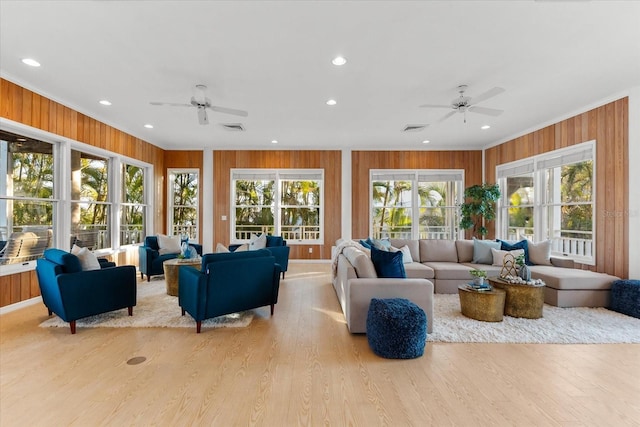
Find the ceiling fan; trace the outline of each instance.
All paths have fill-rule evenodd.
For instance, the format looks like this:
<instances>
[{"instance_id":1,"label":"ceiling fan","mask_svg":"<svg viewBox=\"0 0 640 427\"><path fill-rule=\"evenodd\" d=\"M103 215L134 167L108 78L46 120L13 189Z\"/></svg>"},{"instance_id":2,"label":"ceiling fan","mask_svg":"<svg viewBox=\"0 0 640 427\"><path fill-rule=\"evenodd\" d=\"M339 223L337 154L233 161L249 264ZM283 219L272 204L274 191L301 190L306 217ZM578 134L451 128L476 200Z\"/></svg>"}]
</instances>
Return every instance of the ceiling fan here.
<instances>
[{"instance_id":1,"label":"ceiling fan","mask_svg":"<svg viewBox=\"0 0 640 427\"><path fill-rule=\"evenodd\" d=\"M150 102L151 105L164 106L162 105L185 107L196 107L197 111L199 124L204 125L209 124L207 113L207 109L217 112L245 117L249 115L246 111L212 105L210 99L206 96L205 92L207 88L205 85L200 84L196 86L196 95L191 97L190 103L177 103L155 102Z\"/></svg>"},{"instance_id":2,"label":"ceiling fan","mask_svg":"<svg viewBox=\"0 0 640 427\"><path fill-rule=\"evenodd\" d=\"M477 106L477 104L495 96L505 91L505 89L499 87L495 87L475 97L464 96L468 86L466 85L461 85L457 87L459 93L459 97L453 100L450 105L428 104L420 105L419 108L441 108L454 109L452 110L437 121L438 123L443 121L455 114L457 112L464 114L464 121L466 124L466 115L467 111L470 112L493 116L498 116L503 113L503 110Z\"/></svg>"}]
</instances>

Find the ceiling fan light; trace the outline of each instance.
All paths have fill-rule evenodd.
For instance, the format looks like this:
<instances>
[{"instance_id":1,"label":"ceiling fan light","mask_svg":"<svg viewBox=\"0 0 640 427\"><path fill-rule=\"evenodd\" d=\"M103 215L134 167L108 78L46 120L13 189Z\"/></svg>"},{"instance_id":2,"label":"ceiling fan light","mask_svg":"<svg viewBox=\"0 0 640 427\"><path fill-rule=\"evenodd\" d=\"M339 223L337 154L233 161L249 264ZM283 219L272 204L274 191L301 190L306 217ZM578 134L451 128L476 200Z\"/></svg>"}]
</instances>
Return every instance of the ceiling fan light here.
<instances>
[{"instance_id":1,"label":"ceiling fan light","mask_svg":"<svg viewBox=\"0 0 640 427\"><path fill-rule=\"evenodd\" d=\"M337 104L337 101L333 99L330 99L326 101L326 104L330 106L333 106Z\"/></svg>"}]
</instances>

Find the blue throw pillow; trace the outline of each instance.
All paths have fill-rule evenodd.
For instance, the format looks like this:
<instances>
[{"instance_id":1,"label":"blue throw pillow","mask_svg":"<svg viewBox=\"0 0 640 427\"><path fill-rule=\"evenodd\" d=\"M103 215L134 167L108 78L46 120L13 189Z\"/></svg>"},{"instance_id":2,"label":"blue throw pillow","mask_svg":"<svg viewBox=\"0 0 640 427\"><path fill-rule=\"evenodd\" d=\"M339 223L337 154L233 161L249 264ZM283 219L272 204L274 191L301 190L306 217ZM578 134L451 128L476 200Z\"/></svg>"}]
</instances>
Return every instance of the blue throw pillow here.
<instances>
[{"instance_id":1,"label":"blue throw pillow","mask_svg":"<svg viewBox=\"0 0 640 427\"><path fill-rule=\"evenodd\" d=\"M362 238L359 242L361 245L367 249L371 249L371 244L369 243L369 239L365 240L362 240Z\"/></svg>"},{"instance_id":2,"label":"blue throw pillow","mask_svg":"<svg viewBox=\"0 0 640 427\"><path fill-rule=\"evenodd\" d=\"M389 252L377 249L375 246L371 246L371 259L379 278L406 278L406 274L403 262L403 254L401 251L393 252Z\"/></svg>"},{"instance_id":3,"label":"blue throw pillow","mask_svg":"<svg viewBox=\"0 0 640 427\"><path fill-rule=\"evenodd\" d=\"M472 262L476 264L493 264L493 256L491 250L492 248L497 250L501 248L501 243L499 242L487 240L480 240L474 238L473 243L474 243L473 258Z\"/></svg>"},{"instance_id":4,"label":"blue throw pillow","mask_svg":"<svg viewBox=\"0 0 640 427\"><path fill-rule=\"evenodd\" d=\"M497 240L501 245L500 249L510 251L520 249L524 249L525 263L527 266L534 265L530 262L528 248L528 240L522 240L518 242L514 243L509 242L497 239Z\"/></svg>"}]
</instances>

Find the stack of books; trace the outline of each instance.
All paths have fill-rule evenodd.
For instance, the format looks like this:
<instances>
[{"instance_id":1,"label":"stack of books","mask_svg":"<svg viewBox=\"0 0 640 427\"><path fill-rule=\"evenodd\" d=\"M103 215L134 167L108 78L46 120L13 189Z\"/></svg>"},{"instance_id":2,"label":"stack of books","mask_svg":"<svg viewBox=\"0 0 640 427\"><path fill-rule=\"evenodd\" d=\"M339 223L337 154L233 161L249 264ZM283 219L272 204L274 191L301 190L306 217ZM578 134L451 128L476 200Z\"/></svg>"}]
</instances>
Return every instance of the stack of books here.
<instances>
[{"instance_id":1,"label":"stack of books","mask_svg":"<svg viewBox=\"0 0 640 427\"><path fill-rule=\"evenodd\" d=\"M491 291L492 287L486 282L485 282L481 285L471 282L473 283L469 283L466 285L468 289L476 291Z\"/></svg>"}]
</instances>

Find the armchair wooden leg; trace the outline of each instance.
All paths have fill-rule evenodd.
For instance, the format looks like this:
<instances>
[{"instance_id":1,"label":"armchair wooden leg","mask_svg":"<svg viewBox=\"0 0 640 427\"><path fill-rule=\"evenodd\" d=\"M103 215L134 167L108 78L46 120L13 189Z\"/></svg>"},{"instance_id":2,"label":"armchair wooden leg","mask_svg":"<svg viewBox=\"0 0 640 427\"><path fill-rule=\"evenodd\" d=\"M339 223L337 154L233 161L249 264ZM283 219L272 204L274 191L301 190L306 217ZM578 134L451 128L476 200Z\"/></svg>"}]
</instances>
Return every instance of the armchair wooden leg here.
<instances>
[{"instance_id":1,"label":"armchair wooden leg","mask_svg":"<svg viewBox=\"0 0 640 427\"><path fill-rule=\"evenodd\" d=\"M76 321L74 320L70 322L71 335L76 333Z\"/></svg>"},{"instance_id":2,"label":"armchair wooden leg","mask_svg":"<svg viewBox=\"0 0 640 427\"><path fill-rule=\"evenodd\" d=\"M48 315L51 316L53 314L51 310L48 308L47 307L48 311Z\"/></svg>"},{"instance_id":3,"label":"armchair wooden leg","mask_svg":"<svg viewBox=\"0 0 640 427\"><path fill-rule=\"evenodd\" d=\"M185 314L185 309L183 308L181 308L182 316L186 315Z\"/></svg>"},{"instance_id":4,"label":"armchair wooden leg","mask_svg":"<svg viewBox=\"0 0 640 427\"><path fill-rule=\"evenodd\" d=\"M274 312L274 304L271 304L271 316L273 316Z\"/></svg>"},{"instance_id":5,"label":"armchair wooden leg","mask_svg":"<svg viewBox=\"0 0 640 427\"><path fill-rule=\"evenodd\" d=\"M201 331L201 323L202 323L201 321L197 321L196 324L197 333L200 333Z\"/></svg>"},{"instance_id":6,"label":"armchair wooden leg","mask_svg":"<svg viewBox=\"0 0 640 427\"><path fill-rule=\"evenodd\" d=\"M285 277L285 273L283 270L282 275L282 279L286 278Z\"/></svg>"},{"instance_id":7,"label":"armchair wooden leg","mask_svg":"<svg viewBox=\"0 0 640 427\"><path fill-rule=\"evenodd\" d=\"M147 282L150 282L150 277L151 277L148 273L147 275Z\"/></svg>"},{"instance_id":8,"label":"armchair wooden leg","mask_svg":"<svg viewBox=\"0 0 640 427\"><path fill-rule=\"evenodd\" d=\"M129 307L128 308L128 315L131 316L132 316L133 312L133 307L131 306Z\"/></svg>"},{"instance_id":9,"label":"armchair wooden leg","mask_svg":"<svg viewBox=\"0 0 640 427\"><path fill-rule=\"evenodd\" d=\"M141 272L141 280L145 279L144 278L144 273Z\"/></svg>"}]
</instances>

